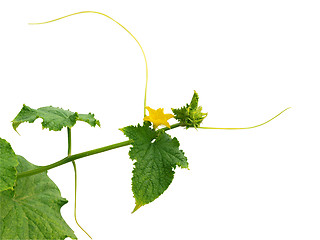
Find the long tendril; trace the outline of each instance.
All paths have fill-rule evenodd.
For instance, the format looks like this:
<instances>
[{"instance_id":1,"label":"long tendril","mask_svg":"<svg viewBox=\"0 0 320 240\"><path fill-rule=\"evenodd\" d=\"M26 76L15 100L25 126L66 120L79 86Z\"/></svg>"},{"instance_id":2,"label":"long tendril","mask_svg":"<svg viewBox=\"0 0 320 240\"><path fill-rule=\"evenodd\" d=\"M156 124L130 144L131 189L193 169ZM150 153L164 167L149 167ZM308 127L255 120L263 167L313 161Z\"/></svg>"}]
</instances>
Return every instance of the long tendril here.
<instances>
[{"instance_id":1,"label":"long tendril","mask_svg":"<svg viewBox=\"0 0 320 240\"><path fill-rule=\"evenodd\" d=\"M259 127L271 121L280 115L287 110L291 108L289 107L287 108L272 118L265 122L254 126L249 127L235 128L225 128L209 127L199 127L197 128L204 129L211 129L226 130L237 130L250 129L254 128Z\"/></svg>"},{"instance_id":2,"label":"long tendril","mask_svg":"<svg viewBox=\"0 0 320 240\"><path fill-rule=\"evenodd\" d=\"M87 234L88 237L92 239L92 238L80 225L77 220L76 212L77 200L77 172L76 165L75 161L72 161L73 166L75 175L75 190L74 207L74 215L75 221L78 226L83 232ZM68 127L67 129L68 135L68 158L71 154L71 128Z\"/></svg>"},{"instance_id":3,"label":"long tendril","mask_svg":"<svg viewBox=\"0 0 320 240\"><path fill-rule=\"evenodd\" d=\"M144 116L146 116L146 103L147 95L148 77L148 66L146 56L144 51L141 45L134 35L126 28L121 24L117 21L111 17L103 13L94 11L82 11L80 12L79 12L71 14L58 18L48 21L37 23L28 23L31 25L36 25L49 23L57 21L68 17L84 13L93 13L98 14L104 16L108 18L117 24L121 27L128 33L130 34L132 38L136 41L139 46L141 50L145 61L146 71L145 93L144 96Z\"/></svg>"}]
</instances>

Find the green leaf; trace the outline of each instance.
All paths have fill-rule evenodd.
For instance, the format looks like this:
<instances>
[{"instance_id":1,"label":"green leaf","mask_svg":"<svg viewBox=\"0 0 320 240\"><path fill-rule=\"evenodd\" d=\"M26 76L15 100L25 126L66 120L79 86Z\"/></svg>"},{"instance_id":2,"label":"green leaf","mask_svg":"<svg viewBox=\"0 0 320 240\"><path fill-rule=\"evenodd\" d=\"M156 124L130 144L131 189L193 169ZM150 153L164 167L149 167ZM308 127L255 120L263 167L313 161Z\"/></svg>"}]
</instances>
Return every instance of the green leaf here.
<instances>
[{"instance_id":1,"label":"green leaf","mask_svg":"<svg viewBox=\"0 0 320 240\"><path fill-rule=\"evenodd\" d=\"M0 193L0 239L48 239L61 240L69 237L73 239L77 239L72 230L66 223L62 217L60 212L60 208L67 203L67 199L62 198L59 190L52 180L48 177L46 173L42 173L32 176L18 179L16 185L13 190L11 189L4 191ZM38 167L25 160L22 156L17 156L19 163L16 171L21 172L31 170Z\"/></svg>"},{"instance_id":2,"label":"green leaf","mask_svg":"<svg viewBox=\"0 0 320 240\"><path fill-rule=\"evenodd\" d=\"M18 163L17 158L10 144L5 140L0 138L0 192L9 189L13 189L13 187L16 181L17 173L16 166L17 168Z\"/></svg>"},{"instance_id":3,"label":"green leaf","mask_svg":"<svg viewBox=\"0 0 320 240\"><path fill-rule=\"evenodd\" d=\"M99 120L98 120L94 118L94 114L90 113L88 114L81 114L77 115L79 116L78 120L81 121L82 121L87 123L93 127L97 126L96 125L100 127L100 123Z\"/></svg>"},{"instance_id":4,"label":"green leaf","mask_svg":"<svg viewBox=\"0 0 320 240\"><path fill-rule=\"evenodd\" d=\"M136 204L133 212L140 208L140 207L153 201L157 198L168 188L172 181L174 176L174 170L178 165L182 168L188 168L188 163L183 151L179 149L179 143L177 139L171 137L163 131L156 131L150 128L150 122L145 122L143 126L129 126L121 129L127 137L134 141L130 150L129 155L132 160L135 160L132 181L132 190L135 198Z\"/></svg>"},{"instance_id":5,"label":"green leaf","mask_svg":"<svg viewBox=\"0 0 320 240\"><path fill-rule=\"evenodd\" d=\"M207 113L202 113L202 107L198 105L199 97L195 90L194 94L190 103L185 106L181 108L175 109L172 108L172 110L175 116L174 116L176 120L178 120L181 124L187 128L192 127L196 128L199 127L202 122L207 115Z\"/></svg>"},{"instance_id":6,"label":"green leaf","mask_svg":"<svg viewBox=\"0 0 320 240\"><path fill-rule=\"evenodd\" d=\"M67 127L71 128L75 125L77 120L86 122L95 128L96 125L100 126L100 122L94 118L94 114L88 113L90 114L78 114L77 112L73 112L59 108L54 107L50 106L37 109L33 109L25 105L23 105L22 109L12 122L12 125L15 131L21 123L26 122L32 123L39 118L43 119L42 123L42 127L51 130L56 131L60 131L63 127Z\"/></svg>"}]
</instances>

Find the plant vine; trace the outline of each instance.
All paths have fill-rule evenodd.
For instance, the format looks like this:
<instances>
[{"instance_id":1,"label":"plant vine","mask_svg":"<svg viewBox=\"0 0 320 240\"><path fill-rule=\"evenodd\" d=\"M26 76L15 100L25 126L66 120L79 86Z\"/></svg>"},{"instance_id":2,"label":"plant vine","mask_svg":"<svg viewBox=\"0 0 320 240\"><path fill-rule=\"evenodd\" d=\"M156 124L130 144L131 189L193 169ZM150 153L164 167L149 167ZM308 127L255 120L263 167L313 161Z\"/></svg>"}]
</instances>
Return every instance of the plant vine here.
<instances>
[{"instance_id":1,"label":"plant vine","mask_svg":"<svg viewBox=\"0 0 320 240\"><path fill-rule=\"evenodd\" d=\"M42 128L54 131L60 131L66 127L68 136L67 157L45 166L35 166L21 156L16 154L9 143L4 139L0 138L0 202L1 209L0 218L0 239L63 239L67 237L77 239L73 231L64 220L60 213L60 208L68 202L62 197L58 188L47 175L47 171L71 162L74 169L75 191L74 218L78 226L91 238L89 234L79 224L77 218L77 175L76 160L104 152L130 145L129 156L134 163L132 182L132 190L135 200L135 205L133 212L157 199L169 186L173 180L176 168L188 169L189 163L184 151L180 149L179 139L170 136L167 132L172 129L180 127L186 128L228 130L240 130L256 128L265 125L289 109L285 109L275 116L260 124L248 127L226 128L201 126L207 115L199 104L199 95L195 90L190 102L179 108L172 108L172 113L164 113L164 108L153 109L147 105L148 67L146 56L141 44L129 30L109 16L103 13L92 11L82 11L44 22L30 24L35 25L50 23L79 14L88 13L98 14L108 18L120 26L136 41L142 52L145 62L146 76L144 98L144 114L142 123L125 127L120 129L128 139L120 142L76 154L72 154L71 128L79 121L85 122L93 127L100 126L99 122L92 113L84 114L51 106L41 107L37 109L24 105L12 122L12 127L16 131L20 124L27 122L32 124L38 118L42 119ZM176 120L175 124L170 125L168 120L172 118ZM35 196L31 200L30 195Z\"/></svg>"}]
</instances>

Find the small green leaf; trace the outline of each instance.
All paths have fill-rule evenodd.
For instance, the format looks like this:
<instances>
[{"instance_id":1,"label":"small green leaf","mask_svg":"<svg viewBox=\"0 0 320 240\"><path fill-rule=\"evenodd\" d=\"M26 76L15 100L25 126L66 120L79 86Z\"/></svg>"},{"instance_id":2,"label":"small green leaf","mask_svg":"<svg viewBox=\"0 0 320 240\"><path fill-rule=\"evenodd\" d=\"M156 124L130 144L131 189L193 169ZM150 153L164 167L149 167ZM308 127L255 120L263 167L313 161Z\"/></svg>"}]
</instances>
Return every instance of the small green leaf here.
<instances>
[{"instance_id":1,"label":"small green leaf","mask_svg":"<svg viewBox=\"0 0 320 240\"><path fill-rule=\"evenodd\" d=\"M28 177L18 179L16 185L13 190L11 189L4 191L0 193L0 239L15 239L19 240L32 239L43 239L62 240L68 237L73 239L77 239L73 231L66 223L62 217L60 212L60 208L67 203L67 199L62 198L59 189L47 175L45 172ZM19 163L17 170L18 172L29 171L38 167L30 163L21 156L17 156Z\"/></svg>"},{"instance_id":2,"label":"small green leaf","mask_svg":"<svg viewBox=\"0 0 320 240\"><path fill-rule=\"evenodd\" d=\"M23 105L22 109L12 122L12 125L15 131L21 123L26 122L33 123L36 119L41 118L43 119L42 123L42 127L51 130L56 131L60 131L63 127L67 127L71 128L75 125L77 120L86 122L95 128L96 125L100 126L100 122L94 118L94 115L90 113L88 114L78 114L76 111L75 113L68 110L63 109L50 106L37 109L33 109L25 105Z\"/></svg>"},{"instance_id":3,"label":"small green leaf","mask_svg":"<svg viewBox=\"0 0 320 240\"><path fill-rule=\"evenodd\" d=\"M136 160L132 179L132 190L136 201L136 205L133 212L140 208L140 207L153 201L157 198L168 188L172 181L174 176L174 170L178 165L182 168L188 168L188 164L187 159L184 155L183 151L179 149L179 141L175 138L172 139L169 135L162 131L156 131L150 128L150 123L145 122L143 126L129 126L122 129L122 130L126 136L133 140L132 146L130 150L129 155L132 160Z\"/></svg>"},{"instance_id":4,"label":"small green leaf","mask_svg":"<svg viewBox=\"0 0 320 240\"><path fill-rule=\"evenodd\" d=\"M194 110L198 108L199 97L196 91L194 91L194 93L190 103L190 109Z\"/></svg>"},{"instance_id":5,"label":"small green leaf","mask_svg":"<svg viewBox=\"0 0 320 240\"><path fill-rule=\"evenodd\" d=\"M9 143L5 140L0 138L0 192L9 189L13 189L14 183L15 185L17 175L17 171L16 168L18 164L17 157L14 152Z\"/></svg>"},{"instance_id":6,"label":"small green leaf","mask_svg":"<svg viewBox=\"0 0 320 240\"><path fill-rule=\"evenodd\" d=\"M190 103L183 107L178 109L172 109L175 119L179 121L183 126L186 126L186 128L192 127L196 128L199 127L202 122L207 115L207 113L202 113L202 107L198 105L199 97L195 90L194 94Z\"/></svg>"}]
</instances>

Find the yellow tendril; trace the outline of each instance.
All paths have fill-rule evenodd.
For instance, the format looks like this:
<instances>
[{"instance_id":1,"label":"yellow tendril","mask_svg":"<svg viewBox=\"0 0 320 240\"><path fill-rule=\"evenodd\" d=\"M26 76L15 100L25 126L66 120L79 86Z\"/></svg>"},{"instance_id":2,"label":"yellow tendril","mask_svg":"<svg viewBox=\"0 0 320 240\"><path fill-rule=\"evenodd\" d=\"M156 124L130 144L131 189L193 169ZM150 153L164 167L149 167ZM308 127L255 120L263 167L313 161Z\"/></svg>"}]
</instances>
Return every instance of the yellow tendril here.
<instances>
[{"instance_id":1,"label":"yellow tendril","mask_svg":"<svg viewBox=\"0 0 320 240\"><path fill-rule=\"evenodd\" d=\"M239 128L223 128L207 127L199 127L197 128L204 129L212 129L227 130L236 130L249 129L258 127L263 125L271 121L280 115L287 110L291 108L289 107L282 111L278 114L272 118L265 122L261 124L249 127Z\"/></svg>"},{"instance_id":2,"label":"yellow tendril","mask_svg":"<svg viewBox=\"0 0 320 240\"><path fill-rule=\"evenodd\" d=\"M92 13L99 14L106 17L110 19L116 23L120 26L127 32L128 32L137 43L139 46L141 50L145 61L146 71L146 81L145 86L144 105L144 116L146 116L146 99L147 95L148 77L148 68L146 56L144 51L140 43L139 42L130 31L121 24L114 19L107 15L99 12L93 11L82 11L80 12L79 12L67 15L59 18L44 22L38 23L28 23L31 25L36 25L49 23L57 21L74 15L85 13Z\"/></svg>"},{"instance_id":3,"label":"yellow tendril","mask_svg":"<svg viewBox=\"0 0 320 240\"><path fill-rule=\"evenodd\" d=\"M80 225L77 220L76 212L77 204L77 172L76 165L75 161L72 161L73 166L75 175L75 194L74 209L74 215L75 221L79 228L91 239L93 238L80 226Z\"/></svg>"},{"instance_id":4,"label":"yellow tendril","mask_svg":"<svg viewBox=\"0 0 320 240\"><path fill-rule=\"evenodd\" d=\"M87 234L88 237L92 239L90 235L81 227L77 220L76 212L77 204L76 205L77 201L77 170L75 161L72 161L73 166L75 175L75 190L74 211L74 215L75 221L78 226L83 232ZM68 139L68 156L71 156L71 128L67 127Z\"/></svg>"}]
</instances>

